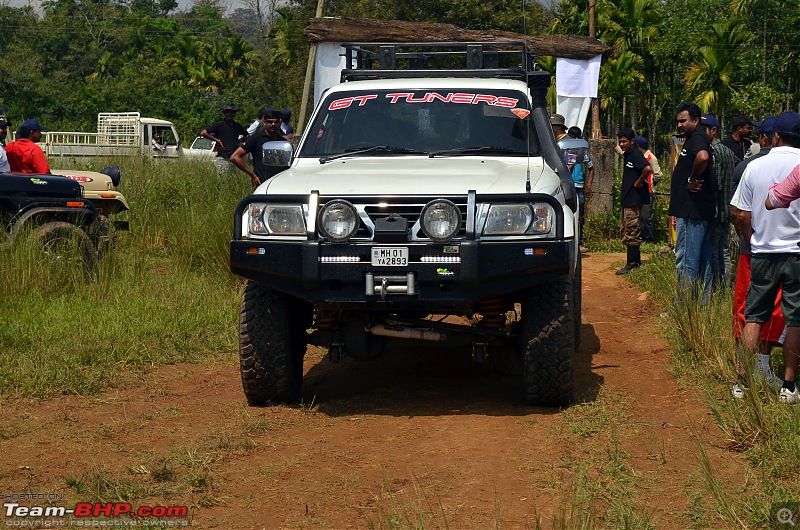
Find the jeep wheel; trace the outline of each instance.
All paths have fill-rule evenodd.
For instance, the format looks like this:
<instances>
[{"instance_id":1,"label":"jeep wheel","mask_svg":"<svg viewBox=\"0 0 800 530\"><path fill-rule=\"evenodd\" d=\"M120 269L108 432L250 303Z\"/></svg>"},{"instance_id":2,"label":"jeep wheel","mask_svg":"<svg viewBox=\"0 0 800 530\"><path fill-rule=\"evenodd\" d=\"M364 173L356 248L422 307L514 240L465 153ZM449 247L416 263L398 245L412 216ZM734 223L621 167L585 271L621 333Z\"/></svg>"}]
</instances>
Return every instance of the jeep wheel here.
<instances>
[{"instance_id":1,"label":"jeep wheel","mask_svg":"<svg viewBox=\"0 0 800 530\"><path fill-rule=\"evenodd\" d=\"M66 222L48 222L37 228L34 235L45 255L55 263L60 264L68 268L74 268L82 273L90 272L94 264L95 258L94 246L88 234L79 226Z\"/></svg>"},{"instance_id":2,"label":"jeep wheel","mask_svg":"<svg viewBox=\"0 0 800 530\"><path fill-rule=\"evenodd\" d=\"M572 279L573 318L575 329L575 346L576 350L580 346L581 340L582 312L582 257L579 251L575 276Z\"/></svg>"},{"instance_id":3,"label":"jeep wheel","mask_svg":"<svg viewBox=\"0 0 800 530\"><path fill-rule=\"evenodd\" d=\"M521 324L524 368L523 375L523 390L526 401L531 404L549 406L561 406L570 404L573 397L573 361L575 349L575 328L573 319L572 282L570 278L562 278L556 281L544 284L529 292L522 306L522 320Z\"/></svg>"},{"instance_id":4,"label":"jeep wheel","mask_svg":"<svg viewBox=\"0 0 800 530\"><path fill-rule=\"evenodd\" d=\"M90 227L89 234L97 250L99 256L102 257L112 244L114 240L114 234L112 230L112 225L109 219L103 215L98 215Z\"/></svg>"},{"instance_id":5,"label":"jeep wheel","mask_svg":"<svg viewBox=\"0 0 800 530\"><path fill-rule=\"evenodd\" d=\"M272 403L296 403L301 398L303 371L303 359L305 348L303 318L290 310L291 304L287 297L248 279L242 296L239 325L240 369L244 392L249 405L256 406Z\"/></svg>"}]
</instances>

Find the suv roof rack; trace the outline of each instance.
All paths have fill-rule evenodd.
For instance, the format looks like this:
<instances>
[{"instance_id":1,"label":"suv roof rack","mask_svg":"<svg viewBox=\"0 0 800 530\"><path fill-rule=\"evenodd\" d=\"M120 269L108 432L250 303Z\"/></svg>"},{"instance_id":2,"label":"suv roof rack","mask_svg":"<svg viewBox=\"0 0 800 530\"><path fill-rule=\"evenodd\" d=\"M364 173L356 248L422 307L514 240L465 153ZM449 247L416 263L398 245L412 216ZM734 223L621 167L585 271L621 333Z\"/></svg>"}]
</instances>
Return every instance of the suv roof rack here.
<instances>
[{"instance_id":1,"label":"suv roof rack","mask_svg":"<svg viewBox=\"0 0 800 530\"><path fill-rule=\"evenodd\" d=\"M429 77L500 78L518 79L528 83L530 75L538 70L536 59L523 41L492 41L487 42L359 43L343 43L346 66L341 75L341 82L372 79Z\"/></svg>"}]
</instances>

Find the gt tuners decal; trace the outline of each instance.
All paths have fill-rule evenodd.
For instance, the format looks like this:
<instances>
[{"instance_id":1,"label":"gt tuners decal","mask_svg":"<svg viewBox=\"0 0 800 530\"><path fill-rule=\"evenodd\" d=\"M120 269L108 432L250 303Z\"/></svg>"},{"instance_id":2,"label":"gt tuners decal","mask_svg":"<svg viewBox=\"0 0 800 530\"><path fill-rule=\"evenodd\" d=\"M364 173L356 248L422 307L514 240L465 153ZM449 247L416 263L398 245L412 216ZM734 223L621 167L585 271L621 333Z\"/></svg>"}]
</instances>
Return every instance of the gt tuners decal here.
<instances>
[{"instance_id":1,"label":"gt tuners decal","mask_svg":"<svg viewBox=\"0 0 800 530\"><path fill-rule=\"evenodd\" d=\"M412 92L397 92L384 95L392 105L401 102L412 104L439 102L457 104L471 104L475 105L483 103L494 106L513 109L517 106L519 99L488 94L464 93L452 93L443 94L436 92L429 92L417 94ZM355 103L359 106L364 106L369 100L378 99L378 94L367 94L337 99L330 103L328 110L339 110L348 108Z\"/></svg>"}]
</instances>

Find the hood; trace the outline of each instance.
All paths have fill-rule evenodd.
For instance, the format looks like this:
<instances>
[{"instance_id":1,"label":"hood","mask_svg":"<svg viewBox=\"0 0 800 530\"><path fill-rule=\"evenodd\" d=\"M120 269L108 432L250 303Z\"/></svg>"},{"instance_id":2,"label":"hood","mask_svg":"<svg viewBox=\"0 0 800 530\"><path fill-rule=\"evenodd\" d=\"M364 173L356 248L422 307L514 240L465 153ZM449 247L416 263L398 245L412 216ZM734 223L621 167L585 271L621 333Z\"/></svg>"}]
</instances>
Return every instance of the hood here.
<instances>
[{"instance_id":1,"label":"hood","mask_svg":"<svg viewBox=\"0 0 800 530\"><path fill-rule=\"evenodd\" d=\"M289 169L277 175L257 188L255 193L283 194L307 194L316 189L322 195L403 195L414 194L447 195L464 194L469 190L475 190L478 194L524 193L526 188L527 158L517 158L489 159L477 157L367 157L339 159L322 165L316 159L300 159ZM553 193L560 183L557 177L550 169L545 170L541 158L530 158L531 191L536 192Z\"/></svg>"},{"instance_id":2,"label":"hood","mask_svg":"<svg viewBox=\"0 0 800 530\"><path fill-rule=\"evenodd\" d=\"M50 169L53 175L66 177L71 180L79 183L83 190L83 196L87 199L91 200L106 215L128 210L129 206L123 194L115 190L111 177L106 174L92 171Z\"/></svg>"}]
</instances>

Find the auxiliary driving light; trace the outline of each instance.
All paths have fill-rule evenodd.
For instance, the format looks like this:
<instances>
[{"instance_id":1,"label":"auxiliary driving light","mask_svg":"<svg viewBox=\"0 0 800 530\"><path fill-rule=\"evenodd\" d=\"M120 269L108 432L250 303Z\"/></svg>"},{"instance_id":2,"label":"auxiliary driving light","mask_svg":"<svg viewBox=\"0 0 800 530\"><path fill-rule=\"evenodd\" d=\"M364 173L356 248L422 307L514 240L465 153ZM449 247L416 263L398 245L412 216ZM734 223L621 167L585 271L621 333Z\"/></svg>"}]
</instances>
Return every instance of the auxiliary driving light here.
<instances>
[{"instance_id":1,"label":"auxiliary driving light","mask_svg":"<svg viewBox=\"0 0 800 530\"><path fill-rule=\"evenodd\" d=\"M452 239L461 229L462 218L461 213L457 206L451 201L444 199L438 199L430 202L423 208L420 219L421 229L426 236L435 242L440 243L445 243Z\"/></svg>"},{"instance_id":2,"label":"auxiliary driving light","mask_svg":"<svg viewBox=\"0 0 800 530\"><path fill-rule=\"evenodd\" d=\"M320 233L327 239L333 242L346 242L357 232L359 225L358 213L353 205L345 200L335 199L325 204L320 210L318 218L318 225Z\"/></svg>"}]
</instances>

